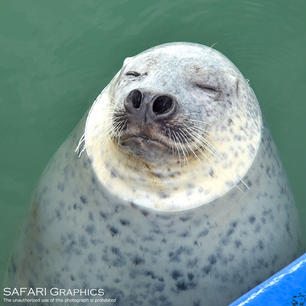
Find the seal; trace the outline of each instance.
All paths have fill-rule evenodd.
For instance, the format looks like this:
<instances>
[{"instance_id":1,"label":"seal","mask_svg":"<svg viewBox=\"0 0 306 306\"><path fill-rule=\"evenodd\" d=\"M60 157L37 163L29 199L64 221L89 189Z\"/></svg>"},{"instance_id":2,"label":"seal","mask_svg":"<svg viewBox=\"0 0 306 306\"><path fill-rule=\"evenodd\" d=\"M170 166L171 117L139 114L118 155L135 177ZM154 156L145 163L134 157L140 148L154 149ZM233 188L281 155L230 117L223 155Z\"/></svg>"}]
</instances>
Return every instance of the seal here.
<instances>
[{"instance_id":1,"label":"seal","mask_svg":"<svg viewBox=\"0 0 306 306\"><path fill-rule=\"evenodd\" d=\"M303 247L294 200L276 149L253 91L244 77L230 60L214 49L194 43L169 43L152 48L124 61L122 68L97 98L90 110L54 156L43 175L34 196L29 216L10 264L7 283L12 287L45 288L62 288L66 298L68 289L75 289L78 297L83 298L82 305L92 305L80 290L102 288L105 298L116 299L116 305L158 305L162 306L181 305L203 306L226 305L280 269L302 253Z\"/></svg>"}]
</instances>

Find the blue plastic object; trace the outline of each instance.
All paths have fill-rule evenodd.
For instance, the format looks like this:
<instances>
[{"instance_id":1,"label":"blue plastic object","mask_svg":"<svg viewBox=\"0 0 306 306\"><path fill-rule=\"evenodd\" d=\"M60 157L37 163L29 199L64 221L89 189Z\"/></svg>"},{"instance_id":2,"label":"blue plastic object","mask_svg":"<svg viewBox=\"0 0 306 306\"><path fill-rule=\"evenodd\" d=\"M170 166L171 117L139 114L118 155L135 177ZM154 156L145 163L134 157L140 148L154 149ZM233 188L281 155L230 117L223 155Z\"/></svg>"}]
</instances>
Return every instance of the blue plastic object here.
<instances>
[{"instance_id":1,"label":"blue plastic object","mask_svg":"<svg viewBox=\"0 0 306 306\"><path fill-rule=\"evenodd\" d=\"M264 282L254 288L234 302L229 306L263 306L267 305L276 306L306 306L306 254L304 254L286 267Z\"/></svg>"}]
</instances>

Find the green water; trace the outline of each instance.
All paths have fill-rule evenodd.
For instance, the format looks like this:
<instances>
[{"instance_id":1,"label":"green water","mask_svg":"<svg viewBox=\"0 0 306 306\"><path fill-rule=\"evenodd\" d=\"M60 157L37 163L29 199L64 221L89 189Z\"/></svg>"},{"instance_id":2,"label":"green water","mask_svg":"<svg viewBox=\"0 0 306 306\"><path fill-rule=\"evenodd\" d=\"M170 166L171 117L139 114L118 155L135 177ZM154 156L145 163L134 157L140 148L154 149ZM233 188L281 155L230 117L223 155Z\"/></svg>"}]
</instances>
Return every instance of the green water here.
<instances>
[{"instance_id":1,"label":"green water","mask_svg":"<svg viewBox=\"0 0 306 306\"><path fill-rule=\"evenodd\" d=\"M141 0L101 1L70 0L24 1L0 0L0 144L1 148L0 173L0 279L13 242L28 206L31 193L47 162L100 92L120 67L125 58L157 44L174 41L188 41L211 45L216 43L215 48L230 58L250 81L267 119L289 177L300 212L301 219L305 220L305 140L306 68L305 61L306 49L305 16L306 2L298 0L291 2L280 0L275 1L257 0L205 0L147 1Z\"/></svg>"}]
</instances>

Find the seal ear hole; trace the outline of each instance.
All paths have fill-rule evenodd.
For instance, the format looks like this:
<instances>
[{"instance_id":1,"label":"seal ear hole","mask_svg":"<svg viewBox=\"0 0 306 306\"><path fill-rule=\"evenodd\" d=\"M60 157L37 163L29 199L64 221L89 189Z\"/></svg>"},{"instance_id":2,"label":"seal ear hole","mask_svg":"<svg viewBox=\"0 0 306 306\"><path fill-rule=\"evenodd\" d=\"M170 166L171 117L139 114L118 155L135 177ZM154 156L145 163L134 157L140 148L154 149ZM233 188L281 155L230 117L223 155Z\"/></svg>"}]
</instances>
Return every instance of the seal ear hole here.
<instances>
[{"instance_id":1,"label":"seal ear hole","mask_svg":"<svg viewBox=\"0 0 306 306\"><path fill-rule=\"evenodd\" d=\"M195 86L201 89L206 92L210 93L214 93L214 94L218 92L218 89L210 85L196 83Z\"/></svg>"},{"instance_id":2,"label":"seal ear hole","mask_svg":"<svg viewBox=\"0 0 306 306\"><path fill-rule=\"evenodd\" d=\"M141 74L135 71L130 71L126 72L127 77L128 76L132 76L137 77L141 75Z\"/></svg>"}]
</instances>

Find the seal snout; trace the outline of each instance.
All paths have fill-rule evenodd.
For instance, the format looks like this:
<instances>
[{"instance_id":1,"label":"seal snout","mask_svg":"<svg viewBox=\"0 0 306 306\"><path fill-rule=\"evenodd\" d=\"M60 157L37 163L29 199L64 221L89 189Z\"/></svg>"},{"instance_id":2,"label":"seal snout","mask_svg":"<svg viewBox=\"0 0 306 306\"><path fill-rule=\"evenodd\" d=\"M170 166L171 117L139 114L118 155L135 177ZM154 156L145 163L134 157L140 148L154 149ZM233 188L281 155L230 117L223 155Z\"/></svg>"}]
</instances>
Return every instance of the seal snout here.
<instances>
[{"instance_id":1,"label":"seal snout","mask_svg":"<svg viewBox=\"0 0 306 306\"><path fill-rule=\"evenodd\" d=\"M173 96L166 94L160 94L156 95L139 89L135 89L130 92L126 98L124 103L125 109L131 121L136 121L141 124L149 122L159 121L163 119L168 119L175 113L176 109L177 101Z\"/></svg>"}]
</instances>

